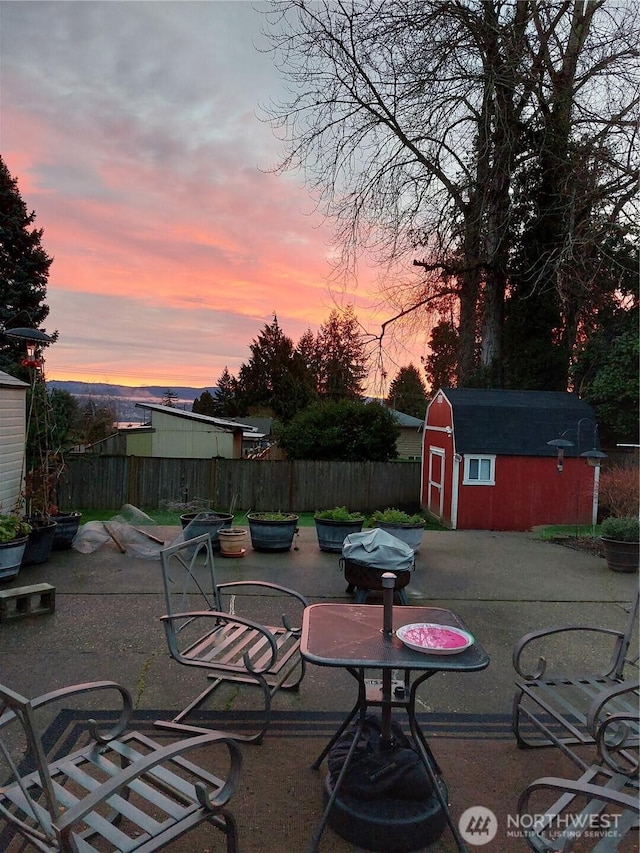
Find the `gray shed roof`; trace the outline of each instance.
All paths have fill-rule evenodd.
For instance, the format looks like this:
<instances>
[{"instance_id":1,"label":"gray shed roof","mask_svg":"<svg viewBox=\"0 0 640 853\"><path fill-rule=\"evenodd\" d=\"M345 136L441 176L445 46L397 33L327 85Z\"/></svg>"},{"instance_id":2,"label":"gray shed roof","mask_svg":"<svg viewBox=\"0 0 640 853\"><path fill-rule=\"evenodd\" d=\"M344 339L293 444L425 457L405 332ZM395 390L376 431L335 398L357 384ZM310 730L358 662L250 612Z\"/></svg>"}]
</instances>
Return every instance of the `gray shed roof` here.
<instances>
[{"instance_id":1,"label":"gray shed roof","mask_svg":"<svg viewBox=\"0 0 640 853\"><path fill-rule=\"evenodd\" d=\"M456 452L462 453L482 453L503 455L556 456L557 450L546 443L561 436L574 443L574 447L565 448L565 456L574 456L599 446L594 412L590 405L573 394L560 392L487 389L440 389L452 406Z\"/></svg>"},{"instance_id":2,"label":"gray shed roof","mask_svg":"<svg viewBox=\"0 0 640 853\"><path fill-rule=\"evenodd\" d=\"M0 386L7 387L25 388L25 389L29 387L28 383L26 383L21 380L3 371L0 371Z\"/></svg>"}]
</instances>

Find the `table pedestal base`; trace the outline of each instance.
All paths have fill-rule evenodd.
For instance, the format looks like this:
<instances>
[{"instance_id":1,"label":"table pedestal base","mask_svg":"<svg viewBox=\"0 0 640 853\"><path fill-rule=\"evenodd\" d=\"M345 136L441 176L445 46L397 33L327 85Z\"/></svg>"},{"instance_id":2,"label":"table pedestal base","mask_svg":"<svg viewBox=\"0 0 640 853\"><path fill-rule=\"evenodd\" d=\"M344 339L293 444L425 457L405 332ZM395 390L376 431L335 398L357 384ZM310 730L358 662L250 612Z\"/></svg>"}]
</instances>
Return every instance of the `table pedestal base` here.
<instances>
[{"instance_id":1,"label":"table pedestal base","mask_svg":"<svg viewBox=\"0 0 640 853\"><path fill-rule=\"evenodd\" d=\"M409 853L434 843L443 833L447 825L446 816L437 797L433 794L423 801L386 798L371 800L363 800L339 792L328 815L328 823L335 832L347 841L366 850L384 853ZM331 774L327 774L324 786L324 801L325 807L332 793ZM448 794L444 782L440 780L441 790L446 800Z\"/></svg>"}]
</instances>

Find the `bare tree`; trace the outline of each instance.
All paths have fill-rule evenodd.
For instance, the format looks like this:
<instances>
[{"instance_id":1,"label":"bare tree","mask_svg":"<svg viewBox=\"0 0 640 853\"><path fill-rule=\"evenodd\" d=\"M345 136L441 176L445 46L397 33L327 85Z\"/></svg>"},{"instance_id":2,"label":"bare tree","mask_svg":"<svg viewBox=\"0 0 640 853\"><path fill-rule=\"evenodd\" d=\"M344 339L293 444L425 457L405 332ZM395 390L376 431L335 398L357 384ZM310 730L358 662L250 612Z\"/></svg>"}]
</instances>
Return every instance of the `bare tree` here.
<instances>
[{"instance_id":1,"label":"bare tree","mask_svg":"<svg viewBox=\"0 0 640 853\"><path fill-rule=\"evenodd\" d=\"M413 263L420 273L409 286L387 285L383 292L395 315L382 328L383 336L394 321L416 314L433 327L456 300L459 384L467 382L479 365L494 382L501 361L505 302L511 290L511 263L525 236L535 238L535 220L569 223L555 234L560 246L546 247L542 257L526 256L524 277L535 292L560 276L576 233L576 216L579 211L583 239L591 239L589 225L597 209L583 202L582 183L572 180L576 168L582 168L578 147L598 160L591 197L603 202L616 220L628 207L637 166L632 161L638 86L637 69L638 13L635 4L594 0L367 0L361 2L285 0L272 5L267 27L271 47L293 87L287 101L272 104L267 113L287 146L280 168L302 168L322 210L335 221L343 271L351 271L360 251L372 252L393 281ZM539 177L536 195L541 208L526 221L519 221L513 206L514 182L521 173ZM567 316L564 332L569 340L578 324Z\"/></svg>"}]
</instances>

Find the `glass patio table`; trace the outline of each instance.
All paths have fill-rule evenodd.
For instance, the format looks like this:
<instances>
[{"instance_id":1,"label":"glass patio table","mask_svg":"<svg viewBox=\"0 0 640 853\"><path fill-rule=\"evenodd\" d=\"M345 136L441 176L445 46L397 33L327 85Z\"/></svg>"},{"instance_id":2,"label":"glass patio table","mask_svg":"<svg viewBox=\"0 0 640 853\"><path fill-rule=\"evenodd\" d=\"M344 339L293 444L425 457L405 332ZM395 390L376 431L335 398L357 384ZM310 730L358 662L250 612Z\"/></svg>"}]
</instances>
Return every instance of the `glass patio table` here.
<instances>
[{"instance_id":1,"label":"glass patio table","mask_svg":"<svg viewBox=\"0 0 640 853\"><path fill-rule=\"evenodd\" d=\"M393 709L402 708L406 711L412 736L459 851L467 850L449 809L446 796L438 779L442 774L423 732L416 718L415 705L417 688L426 680L440 672L472 672L481 670L489 666L489 657L477 640L458 653L425 653L409 647L396 635L399 628L414 623L428 623L468 631L461 619L452 611L435 607L393 606L393 586L384 590L384 605L319 603L308 606L303 613L301 655L309 662L322 666L344 668L355 678L359 689L356 702L344 721L312 766L317 769L352 720L359 716L354 738L344 763L330 793L321 821L312 840L311 851L315 853L359 738L367 711L372 707L381 709L381 744L391 741L391 718ZM381 679L366 678L373 670L381 670ZM396 676L400 671L403 677L400 681Z\"/></svg>"}]
</instances>

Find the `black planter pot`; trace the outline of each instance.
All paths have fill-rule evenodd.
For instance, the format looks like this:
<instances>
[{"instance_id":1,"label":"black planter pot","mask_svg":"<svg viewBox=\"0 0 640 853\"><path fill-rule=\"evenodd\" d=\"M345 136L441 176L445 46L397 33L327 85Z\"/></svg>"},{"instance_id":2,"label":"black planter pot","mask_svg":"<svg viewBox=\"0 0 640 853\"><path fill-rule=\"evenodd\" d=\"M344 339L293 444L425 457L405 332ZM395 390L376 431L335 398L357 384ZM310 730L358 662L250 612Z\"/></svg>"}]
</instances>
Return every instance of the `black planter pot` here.
<instances>
[{"instance_id":1,"label":"black planter pot","mask_svg":"<svg viewBox=\"0 0 640 853\"><path fill-rule=\"evenodd\" d=\"M32 529L28 536L27 543L22 560L22 566L26 566L43 563L47 561L51 554L56 525L56 521L47 521L40 519L27 518L28 523L32 525Z\"/></svg>"},{"instance_id":2,"label":"black planter pot","mask_svg":"<svg viewBox=\"0 0 640 853\"><path fill-rule=\"evenodd\" d=\"M215 512L194 512L181 515L180 518L182 526L185 531L188 538L192 538L209 532L214 552L220 549L218 534L220 529L231 527L234 519L235 515Z\"/></svg>"},{"instance_id":3,"label":"black planter pot","mask_svg":"<svg viewBox=\"0 0 640 853\"><path fill-rule=\"evenodd\" d=\"M640 543L617 540L601 537L604 549L606 562L609 569L616 572L629 573L638 572L640 561Z\"/></svg>"},{"instance_id":4,"label":"black planter pot","mask_svg":"<svg viewBox=\"0 0 640 853\"><path fill-rule=\"evenodd\" d=\"M52 517L56 524L53 541L53 550L65 550L71 548L73 540L78 531L83 514L76 512L67 513L61 512Z\"/></svg>"}]
</instances>

